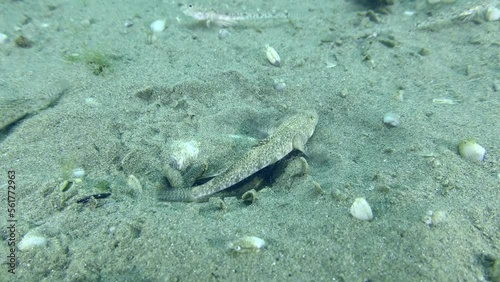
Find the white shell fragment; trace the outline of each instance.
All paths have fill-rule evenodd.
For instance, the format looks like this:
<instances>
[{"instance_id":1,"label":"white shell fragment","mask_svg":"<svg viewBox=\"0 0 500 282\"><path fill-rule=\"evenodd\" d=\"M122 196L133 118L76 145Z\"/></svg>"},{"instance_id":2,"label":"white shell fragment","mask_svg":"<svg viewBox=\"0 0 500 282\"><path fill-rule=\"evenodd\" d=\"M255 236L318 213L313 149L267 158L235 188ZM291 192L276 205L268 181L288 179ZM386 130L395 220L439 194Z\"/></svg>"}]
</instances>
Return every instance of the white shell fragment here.
<instances>
[{"instance_id":1,"label":"white shell fragment","mask_svg":"<svg viewBox=\"0 0 500 282\"><path fill-rule=\"evenodd\" d=\"M154 32L162 32L166 27L166 20L157 20L153 22L152 22L150 26L150 29Z\"/></svg>"},{"instance_id":2,"label":"white shell fragment","mask_svg":"<svg viewBox=\"0 0 500 282\"><path fill-rule=\"evenodd\" d=\"M128 19L126 20L125 20L123 25L125 26L123 27L129 27L133 26L133 21L132 21Z\"/></svg>"},{"instance_id":3,"label":"white shell fragment","mask_svg":"<svg viewBox=\"0 0 500 282\"><path fill-rule=\"evenodd\" d=\"M266 44L265 46L266 50L266 56L268 60L273 66L280 67L281 65L281 59L279 55L276 50L272 47L270 45Z\"/></svg>"},{"instance_id":4,"label":"white shell fragment","mask_svg":"<svg viewBox=\"0 0 500 282\"><path fill-rule=\"evenodd\" d=\"M500 9L495 7L489 7L486 9L485 16L486 21L495 21L500 19Z\"/></svg>"},{"instance_id":5,"label":"white shell fragment","mask_svg":"<svg viewBox=\"0 0 500 282\"><path fill-rule=\"evenodd\" d=\"M446 221L447 215L445 211L435 211L429 210L426 215L423 219L424 223L425 223L430 227L434 227L440 225L444 222Z\"/></svg>"},{"instance_id":6,"label":"white shell fragment","mask_svg":"<svg viewBox=\"0 0 500 282\"><path fill-rule=\"evenodd\" d=\"M255 252L259 251L265 246L265 242L263 239L253 236L245 236L229 243L228 247L231 251L238 252Z\"/></svg>"},{"instance_id":7,"label":"white shell fragment","mask_svg":"<svg viewBox=\"0 0 500 282\"><path fill-rule=\"evenodd\" d=\"M74 170L73 168L72 174L73 178L83 178L85 175L85 170L82 168L75 168Z\"/></svg>"},{"instance_id":8,"label":"white shell fragment","mask_svg":"<svg viewBox=\"0 0 500 282\"><path fill-rule=\"evenodd\" d=\"M433 103L438 104L447 104L451 105L459 103L458 102L458 101L446 98L436 98L432 100Z\"/></svg>"},{"instance_id":9,"label":"white shell fragment","mask_svg":"<svg viewBox=\"0 0 500 282\"><path fill-rule=\"evenodd\" d=\"M358 219L368 221L373 219L373 214L370 206L366 200L365 198L356 198L350 209L350 212L352 216Z\"/></svg>"},{"instance_id":10,"label":"white shell fragment","mask_svg":"<svg viewBox=\"0 0 500 282\"><path fill-rule=\"evenodd\" d=\"M389 112L384 115L383 120L384 124L389 125L387 126L395 127L399 126L400 122L399 120L399 116L398 115L391 112Z\"/></svg>"},{"instance_id":11,"label":"white shell fragment","mask_svg":"<svg viewBox=\"0 0 500 282\"><path fill-rule=\"evenodd\" d=\"M458 149L460 156L466 159L479 162L483 161L486 154L486 149L472 140L464 139L459 143L458 148Z\"/></svg>"},{"instance_id":12,"label":"white shell fragment","mask_svg":"<svg viewBox=\"0 0 500 282\"><path fill-rule=\"evenodd\" d=\"M8 42L8 36L6 34L2 33L0 33L0 44L4 44Z\"/></svg>"},{"instance_id":13,"label":"white shell fragment","mask_svg":"<svg viewBox=\"0 0 500 282\"><path fill-rule=\"evenodd\" d=\"M187 142L183 141L176 141L171 144L170 149L171 152L169 156L169 160L170 166L180 171L184 170L190 165L198 158L199 150L199 143L192 140Z\"/></svg>"},{"instance_id":14,"label":"white shell fragment","mask_svg":"<svg viewBox=\"0 0 500 282\"><path fill-rule=\"evenodd\" d=\"M229 37L230 36L230 32L226 29L220 29L218 32L218 38L221 40L223 40Z\"/></svg>"},{"instance_id":15,"label":"white shell fragment","mask_svg":"<svg viewBox=\"0 0 500 282\"><path fill-rule=\"evenodd\" d=\"M134 175L130 174L127 179L127 183L128 187L132 189L135 193L142 193L143 191L143 190L142 186L140 182Z\"/></svg>"},{"instance_id":16,"label":"white shell fragment","mask_svg":"<svg viewBox=\"0 0 500 282\"><path fill-rule=\"evenodd\" d=\"M47 239L44 237L36 235L35 232L30 231L25 235L19 243L18 245L18 249L23 252L32 250L32 249L44 246L47 244Z\"/></svg>"},{"instance_id":17,"label":"white shell fragment","mask_svg":"<svg viewBox=\"0 0 500 282\"><path fill-rule=\"evenodd\" d=\"M274 89L279 92L280 92L284 91L286 87L286 83L284 82L275 82L274 85Z\"/></svg>"}]
</instances>

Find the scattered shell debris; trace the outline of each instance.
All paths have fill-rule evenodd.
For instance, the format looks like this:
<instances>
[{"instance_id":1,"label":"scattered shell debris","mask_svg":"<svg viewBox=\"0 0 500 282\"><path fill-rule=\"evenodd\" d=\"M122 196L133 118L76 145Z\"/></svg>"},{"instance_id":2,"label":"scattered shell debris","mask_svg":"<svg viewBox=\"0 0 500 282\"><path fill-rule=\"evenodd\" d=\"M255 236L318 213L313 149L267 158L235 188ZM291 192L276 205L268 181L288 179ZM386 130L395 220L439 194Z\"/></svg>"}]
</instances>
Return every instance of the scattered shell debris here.
<instances>
[{"instance_id":1,"label":"scattered shell debris","mask_svg":"<svg viewBox=\"0 0 500 282\"><path fill-rule=\"evenodd\" d=\"M465 10L458 12L453 11L453 12L446 14L439 15L423 22L417 24L418 29L434 29L442 28L458 24L463 24L469 22L480 23L485 21L488 22L496 21L500 19L500 9L493 5L481 4L483 5L477 5ZM431 4L436 4L453 0L427 0Z\"/></svg>"}]
</instances>

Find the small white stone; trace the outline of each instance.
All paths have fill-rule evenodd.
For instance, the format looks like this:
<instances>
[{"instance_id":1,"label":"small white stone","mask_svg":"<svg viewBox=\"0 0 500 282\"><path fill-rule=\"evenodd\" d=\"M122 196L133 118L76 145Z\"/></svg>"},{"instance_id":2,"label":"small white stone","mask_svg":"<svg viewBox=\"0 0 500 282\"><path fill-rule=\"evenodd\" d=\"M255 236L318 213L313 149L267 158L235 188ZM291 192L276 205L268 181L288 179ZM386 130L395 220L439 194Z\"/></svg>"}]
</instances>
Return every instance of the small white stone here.
<instances>
[{"instance_id":1,"label":"small white stone","mask_svg":"<svg viewBox=\"0 0 500 282\"><path fill-rule=\"evenodd\" d=\"M400 125L399 117L398 115L391 112L389 112L384 115L383 120L384 124L388 125L392 127L396 127Z\"/></svg>"},{"instance_id":2,"label":"small white stone","mask_svg":"<svg viewBox=\"0 0 500 282\"><path fill-rule=\"evenodd\" d=\"M166 27L166 20L157 20L153 22L152 22L150 26L150 29L154 32L162 32Z\"/></svg>"},{"instance_id":3,"label":"small white stone","mask_svg":"<svg viewBox=\"0 0 500 282\"><path fill-rule=\"evenodd\" d=\"M40 247L45 246L47 242L47 238L33 234L33 232L28 232L22 239L19 243L17 248L21 251L27 251Z\"/></svg>"},{"instance_id":4,"label":"small white stone","mask_svg":"<svg viewBox=\"0 0 500 282\"><path fill-rule=\"evenodd\" d=\"M0 33L0 44L4 44L7 43L8 37L6 34L2 33Z\"/></svg>"},{"instance_id":5,"label":"small white stone","mask_svg":"<svg viewBox=\"0 0 500 282\"><path fill-rule=\"evenodd\" d=\"M358 219L368 221L373 219L373 214L370 206L366 200L365 198L356 198L350 209L350 212L352 216Z\"/></svg>"}]
</instances>

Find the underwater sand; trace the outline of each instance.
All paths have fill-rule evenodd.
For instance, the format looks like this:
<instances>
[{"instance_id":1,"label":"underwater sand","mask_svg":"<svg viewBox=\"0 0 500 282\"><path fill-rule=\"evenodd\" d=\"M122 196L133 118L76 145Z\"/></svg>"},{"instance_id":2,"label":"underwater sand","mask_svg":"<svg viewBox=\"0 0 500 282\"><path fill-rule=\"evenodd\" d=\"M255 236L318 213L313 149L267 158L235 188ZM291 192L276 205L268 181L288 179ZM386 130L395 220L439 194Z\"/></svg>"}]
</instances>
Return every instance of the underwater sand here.
<instances>
[{"instance_id":1,"label":"underwater sand","mask_svg":"<svg viewBox=\"0 0 500 282\"><path fill-rule=\"evenodd\" d=\"M378 23L365 14L370 7L355 1L231 1L207 6L230 12L288 10L291 19L248 20L227 29L231 35L219 40L219 27L208 27L182 14L176 1L88 1L0 1L0 32L7 34L10 42L0 45L0 129L0 185L6 196L8 169L16 171L16 241L20 241L28 232L47 238L47 244L24 252L17 251L16 275L7 273L8 233L5 224L7 201L2 201L1 281L171 281L483 281L494 278L484 258L500 260L500 22L438 24L434 29L417 29L415 24L472 8L479 3L470 1L431 6L422 1L401 1L389 7L391 14L376 13ZM157 201L157 193L165 188L164 166L169 165L169 143L179 140L200 142L215 148L211 155L201 149L200 157L212 160L212 166L228 167L228 158L215 156L239 156L252 147L247 143L227 145L220 136L236 136L259 140L284 118L304 109L315 109L320 120L307 146L308 174L285 178L276 174L254 204L246 204L237 198L224 198L225 210L214 201L202 203L174 203ZM456 147L463 138L473 138L489 152L481 163L461 159ZM266 247L258 252L236 253L228 251L227 243L244 236L256 236L266 241ZM353 218L348 210L357 197L365 197L373 209L374 219L368 222ZM264 45L272 45L283 59L281 68L267 62ZM166 19L168 27L152 40L148 25L157 19ZM104 182L112 196L83 203L76 201L98 192ZM388 111L400 115L399 127L387 127L381 120ZM19 33L35 42L31 48L18 48L13 41ZM446 215L433 225L425 221L430 210ZM71 178L72 169L83 168L86 174L79 182ZM143 188L126 184L130 174L136 177ZM65 179L75 183L63 193L60 185ZM286 82L286 88L281 92L274 89L275 82ZM450 99L454 104L433 103L437 99ZM323 192L314 189L313 181L320 184ZM394 98L403 92L403 100Z\"/></svg>"}]
</instances>

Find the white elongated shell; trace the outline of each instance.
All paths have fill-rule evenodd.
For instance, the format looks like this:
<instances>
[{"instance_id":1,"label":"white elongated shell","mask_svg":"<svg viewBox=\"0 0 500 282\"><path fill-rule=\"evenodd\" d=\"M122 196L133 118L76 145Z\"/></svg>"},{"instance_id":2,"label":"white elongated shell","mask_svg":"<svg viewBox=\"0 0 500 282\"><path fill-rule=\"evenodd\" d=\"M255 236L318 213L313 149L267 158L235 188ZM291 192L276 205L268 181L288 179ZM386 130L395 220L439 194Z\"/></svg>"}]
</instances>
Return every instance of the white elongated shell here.
<instances>
[{"instance_id":1,"label":"white elongated shell","mask_svg":"<svg viewBox=\"0 0 500 282\"><path fill-rule=\"evenodd\" d=\"M275 49L267 44L265 45L266 51L266 56L269 62L273 65L277 67L279 67L281 64L281 59L279 55Z\"/></svg>"},{"instance_id":2,"label":"white elongated shell","mask_svg":"<svg viewBox=\"0 0 500 282\"><path fill-rule=\"evenodd\" d=\"M228 248L229 246L229 249L235 252L255 252L260 250L265 246L265 242L263 239L253 236L246 236L241 238L240 238L229 243Z\"/></svg>"},{"instance_id":3,"label":"white elongated shell","mask_svg":"<svg viewBox=\"0 0 500 282\"><path fill-rule=\"evenodd\" d=\"M356 198L350 209L350 212L352 216L358 219L367 221L373 219L373 214L370 206L366 200L365 198Z\"/></svg>"}]
</instances>

